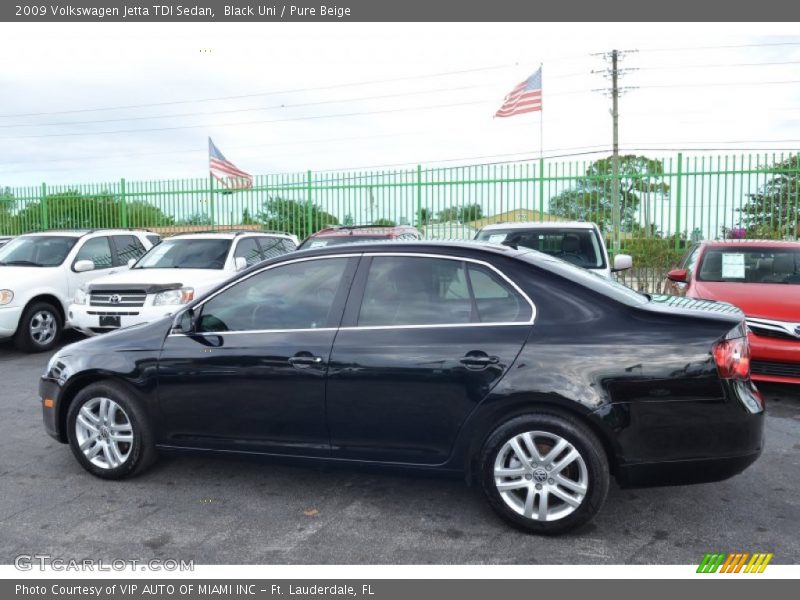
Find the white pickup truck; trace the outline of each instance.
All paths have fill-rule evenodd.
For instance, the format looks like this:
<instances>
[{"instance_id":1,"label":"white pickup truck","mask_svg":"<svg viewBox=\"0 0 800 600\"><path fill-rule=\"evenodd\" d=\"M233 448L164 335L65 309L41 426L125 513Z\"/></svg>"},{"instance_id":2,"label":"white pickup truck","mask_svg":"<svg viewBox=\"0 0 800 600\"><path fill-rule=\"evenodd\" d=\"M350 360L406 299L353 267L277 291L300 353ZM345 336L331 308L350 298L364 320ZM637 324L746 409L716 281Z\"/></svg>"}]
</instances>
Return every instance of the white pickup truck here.
<instances>
[{"instance_id":1,"label":"white pickup truck","mask_svg":"<svg viewBox=\"0 0 800 600\"><path fill-rule=\"evenodd\" d=\"M102 276L128 270L128 261L139 258L161 238L150 232L125 230L83 230L79 231L54 231L22 235L11 240L0 248L0 339L12 337L18 349L28 352L48 351L58 343L65 325L67 308L76 291L83 285Z\"/></svg>"},{"instance_id":2,"label":"white pickup truck","mask_svg":"<svg viewBox=\"0 0 800 600\"><path fill-rule=\"evenodd\" d=\"M513 222L488 225L479 230L474 239L480 241L533 249L551 255L609 278L611 273L632 268L632 259L630 255L616 254L612 267L603 237L596 224L588 222L554 222Z\"/></svg>"}]
</instances>

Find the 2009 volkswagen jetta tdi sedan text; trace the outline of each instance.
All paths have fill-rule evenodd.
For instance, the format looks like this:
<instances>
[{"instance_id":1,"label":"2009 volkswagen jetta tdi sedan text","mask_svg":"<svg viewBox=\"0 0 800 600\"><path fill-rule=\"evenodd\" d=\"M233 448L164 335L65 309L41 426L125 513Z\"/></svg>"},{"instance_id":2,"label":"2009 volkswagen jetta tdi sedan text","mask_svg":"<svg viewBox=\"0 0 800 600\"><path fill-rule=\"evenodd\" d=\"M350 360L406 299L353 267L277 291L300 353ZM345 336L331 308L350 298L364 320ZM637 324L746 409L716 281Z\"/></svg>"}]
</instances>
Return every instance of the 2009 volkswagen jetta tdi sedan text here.
<instances>
[{"instance_id":1,"label":"2009 volkswagen jetta tdi sedan text","mask_svg":"<svg viewBox=\"0 0 800 600\"><path fill-rule=\"evenodd\" d=\"M719 480L738 474L757 458L762 448L763 400L749 379L748 349L742 314L731 305L664 296L652 298L538 252L491 245L411 242L367 244L297 252L254 266L171 317L65 347L52 358L40 385L45 427L52 436L69 445L82 467L101 478L118 479L144 470L161 450L203 450L390 465L464 474L479 485L494 510L513 525L532 532L558 533L587 522L603 505L612 475L625 486L669 484Z\"/></svg>"}]
</instances>

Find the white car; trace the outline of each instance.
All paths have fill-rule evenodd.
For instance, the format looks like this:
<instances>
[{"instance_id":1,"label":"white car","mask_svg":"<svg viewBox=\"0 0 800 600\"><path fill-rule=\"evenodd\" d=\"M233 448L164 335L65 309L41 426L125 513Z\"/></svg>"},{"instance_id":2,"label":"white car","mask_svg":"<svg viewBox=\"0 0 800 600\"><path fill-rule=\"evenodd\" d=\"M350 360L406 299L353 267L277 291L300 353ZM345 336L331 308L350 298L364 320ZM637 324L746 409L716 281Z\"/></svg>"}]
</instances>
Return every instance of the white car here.
<instances>
[{"instance_id":1,"label":"white car","mask_svg":"<svg viewBox=\"0 0 800 600\"><path fill-rule=\"evenodd\" d=\"M0 249L0 338L13 337L16 346L21 350L29 352L47 351L57 344L63 331L69 304L77 290L86 283L104 275L128 270L128 261L138 259L153 245L151 240L159 237L149 232L125 230L84 230L80 231L54 231L22 235L11 240Z\"/></svg>"},{"instance_id":2,"label":"white car","mask_svg":"<svg viewBox=\"0 0 800 600\"><path fill-rule=\"evenodd\" d=\"M562 259L576 265L610 278L612 272L621 271L632 267L632 257L625 254L616 254L612 268L604 240L596 224L589 222L554 222L516 222L487 225L476 234L475 240L512 246L530 248Z\"/></svg>"},{"instance_id":3,"label":"white car","mask_svg":"<svg viewBox=\"0 0 800 600\"><path fill-rule=\"evenodd\" d=\"M95 280L77 290L68 311L68 325L87 335L94 335L141 323L157 320L176 311L180 306L209 291L239 271L267 259L293 251L297 248L297 239L292 235L276 233L246 232L181 234L165 239L132 265L128 271Z\"/></svg>"}]
</instances>

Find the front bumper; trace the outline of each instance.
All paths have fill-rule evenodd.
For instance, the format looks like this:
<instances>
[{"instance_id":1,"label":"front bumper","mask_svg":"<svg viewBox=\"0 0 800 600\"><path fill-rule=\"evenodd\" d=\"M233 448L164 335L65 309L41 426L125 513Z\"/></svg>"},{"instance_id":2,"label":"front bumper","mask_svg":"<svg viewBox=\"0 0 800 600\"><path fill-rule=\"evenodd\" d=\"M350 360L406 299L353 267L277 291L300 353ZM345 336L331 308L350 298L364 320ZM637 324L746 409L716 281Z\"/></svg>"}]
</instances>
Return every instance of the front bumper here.
<instances>
[{"instance_id":1,"label":"front bumper","mask_svg":"<svg viewBox=\"0 0 800 600\"><path fill-rule=\"evenodd\" d=\"M753 381L795 384L800 384L800 340L778 338L750 333L749 338L752 376Z\"/></svg>"},{"instance_id":2,"label":"front bumper","mask_svg":"<svg viewBox=\"0 0 800 600\"><path fill-rule=\"evenodd\" d=\"M43 423L46 431L49 435L60 442L67 443L66 431L64 429L61 417L60 403L61 397L61 389L57 382L45 376L40 378L39 387L39 395L42 408Z\"/></svg>"},{"instance_id":3,"label":"front bumper","mask_svg":"<svg viewBox=\"0 0 800 600\"><path fill-rule=\"evenodd\" d=\"M11 337L15 334L20 320L23 307L20 306L12 307L3 306L5 307L0 307L0 339Z\"/></svg>"},{"instance_id":4,"label":"front bumper","mask_svg":"<svg viewBox=\"0 0 800 600\"><path fill-rule=\"evenodd\" d=\"M69 326L88 336L93 336L138 324L152 322L174 313L181 307L173 305L133 307L117 310L106 307L95 307L87 305L70 304L67 314L67 322ZM101 317L119 317L119 326L113 326L101 325Z\"/></svg>"}]
</instances>

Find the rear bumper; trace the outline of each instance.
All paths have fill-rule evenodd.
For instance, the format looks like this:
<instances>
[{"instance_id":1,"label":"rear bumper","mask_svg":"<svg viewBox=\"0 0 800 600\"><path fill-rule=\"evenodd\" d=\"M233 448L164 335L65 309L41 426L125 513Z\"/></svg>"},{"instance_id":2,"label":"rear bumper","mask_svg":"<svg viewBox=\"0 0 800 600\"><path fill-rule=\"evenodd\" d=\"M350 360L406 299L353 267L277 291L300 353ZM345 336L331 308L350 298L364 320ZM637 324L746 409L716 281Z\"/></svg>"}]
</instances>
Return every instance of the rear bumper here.
<instances>
[{"instance_id":1,"label":"rear bumper","mask_svg":"<svg viewBox=\"0 0 800 600\"><path fill-rule=\"evenodd\" d=\"M760 449L756 452L738 456L652 463L643 463L620 466L617 477L619 484L623 487L646 487L705 483L725 480L740 473L757 460L761 453Z\"/></svg>"}]
</instances>

